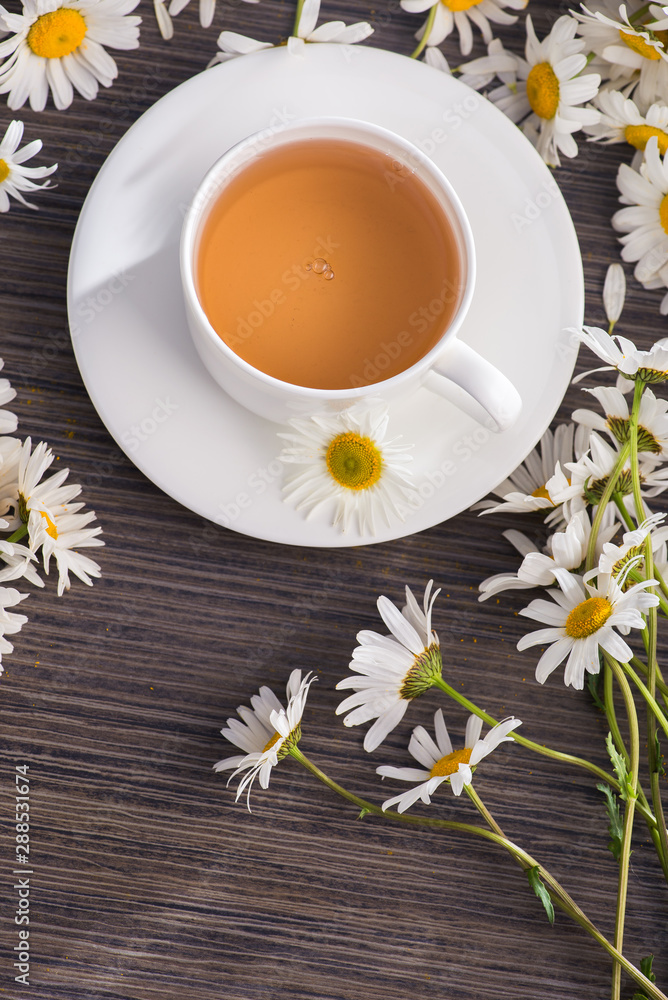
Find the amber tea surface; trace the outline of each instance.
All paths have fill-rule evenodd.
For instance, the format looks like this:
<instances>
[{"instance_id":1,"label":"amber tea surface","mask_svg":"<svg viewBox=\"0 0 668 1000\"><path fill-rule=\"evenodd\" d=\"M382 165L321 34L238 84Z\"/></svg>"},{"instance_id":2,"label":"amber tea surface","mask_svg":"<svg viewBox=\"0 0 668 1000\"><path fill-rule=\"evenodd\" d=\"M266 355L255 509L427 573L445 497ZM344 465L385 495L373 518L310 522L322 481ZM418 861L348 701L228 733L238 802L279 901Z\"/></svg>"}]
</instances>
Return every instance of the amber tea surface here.
<instances>
[{"instance_id":1,"label":"amber tea surface","mask_svg":"<svg viewBox=\"0 0 668 1000\"><path fill-rule=\"evenodd\" d=\"M456 235L431 192L411 171L383 153L344 139L296 140L261 154L234 177L213 205L202 230L197 252L196 280L199 299L216 333L242 358L256 368L282 381L313 388L334 389L376 383L409 368L435 345L458 306L464 276Z\"/></svg>"}]
</instances>

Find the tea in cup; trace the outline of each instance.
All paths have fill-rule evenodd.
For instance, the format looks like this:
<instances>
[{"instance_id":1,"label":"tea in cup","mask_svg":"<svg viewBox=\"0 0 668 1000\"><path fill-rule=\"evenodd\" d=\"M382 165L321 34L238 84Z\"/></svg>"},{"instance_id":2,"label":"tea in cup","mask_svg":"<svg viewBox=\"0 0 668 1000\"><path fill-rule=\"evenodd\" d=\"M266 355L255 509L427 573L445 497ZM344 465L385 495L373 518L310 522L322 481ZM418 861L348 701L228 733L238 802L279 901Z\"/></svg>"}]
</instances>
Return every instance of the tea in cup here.
<instances>
[{"instance_id":1,"label":"tea in cup","mask_svg":"<svg viewBox=\"0 0 668 1000\"><path fill-rule=\"evenodd\" d=\"M205 177L185 220L181 246L181 270L189 325L197 349L210 373L234 399L265 418L283 421L296 414L343 408L366 396L394 399L423 385L451 399L499 430L516 420L521 404L515 388L500 372L456 338L475 289L475 253L470 226L456 194L440 170L412 144L377 125L335 118L301 121L249 137L225 153Z\"/></svg>"}]
</instances>

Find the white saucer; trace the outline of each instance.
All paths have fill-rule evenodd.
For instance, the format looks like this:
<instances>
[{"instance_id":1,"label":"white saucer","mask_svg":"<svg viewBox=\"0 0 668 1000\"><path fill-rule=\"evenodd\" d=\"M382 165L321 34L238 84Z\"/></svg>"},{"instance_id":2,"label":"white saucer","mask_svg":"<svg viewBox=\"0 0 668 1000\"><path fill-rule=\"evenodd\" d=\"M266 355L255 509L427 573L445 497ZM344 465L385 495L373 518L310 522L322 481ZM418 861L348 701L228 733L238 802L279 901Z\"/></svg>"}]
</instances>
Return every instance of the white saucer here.
<instances>
[{"instance_id":1,"label":"white saucer","mask_svg":"<svg viewBox=\"0 0 668 1000\"><path fill-rule=\"evenodd\" d=\"M550 423L568 385L576 357L563 328L582 323L584 298L581 258L570 215L547 167L515 126L491 104L446 74L397 54L361 46L309 44L302 55L290 55L284 46L231 60L180 85L144 114L115 147L92 186L77 225L70 261L68 304L73 343L83 380L102 419L120 446L150 480L193 512L248 535L291 544L334 547L389 540L427 528L462 511L491 490L521 462ZM183 217L193 193L207 169L227 148L248 134L287 119L337 114L379 123L420 145L440 165L458 192L473 228L478 260L477 292L460 336L512 378L523 399L523 412L516 427L498 436L487 431L448 402L422 389L391 411L390 434L415 444L413 470L422 498L403 523L397 519L374 537L343 535L330 525L331 508L309 520L281 500L278 426L256 417L228 398L203 368L187 331L178 271L178 244Z\"/></svg>"}]
</instances>

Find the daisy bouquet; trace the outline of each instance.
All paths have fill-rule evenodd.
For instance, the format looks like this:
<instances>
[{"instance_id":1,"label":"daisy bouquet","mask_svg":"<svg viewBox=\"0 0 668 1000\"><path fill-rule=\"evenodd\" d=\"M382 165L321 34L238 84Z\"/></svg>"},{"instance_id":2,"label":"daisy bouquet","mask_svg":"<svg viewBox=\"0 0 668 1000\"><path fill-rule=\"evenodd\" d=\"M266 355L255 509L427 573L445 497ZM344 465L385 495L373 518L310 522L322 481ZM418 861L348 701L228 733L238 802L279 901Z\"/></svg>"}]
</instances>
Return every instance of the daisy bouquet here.
<instances>
[{"instance_id":1,"label":"daisy bouquet","mask_svg":"<svg viewBox=\"0 0 668 1000\"><path fill-rule=\"evenodd\" d=\"M273 768L289 756L364 815L415 825L422 824L495 842L515 859L552 923L558 907L590 934L612 959L611 1000L621 1000L623 972L636 982L635 1000L667 997L656 984L649 954L636 967L623 952L631 838L636 824L645 824L657 854L658 870L668 882L668 835L661 794L661 741L668 736L668 688L657 658L658 625L668 614L668 526L651 502L668 488L668 401L659 394L668 377L668 339L642 352L629 339L612 334L623 308L624 283L621 265L612 265L606 280L604 302L610 323L607 331L588 327L572 331L573 339L586 344L615 376L615 384L584 389L599 409L577 408L571 422L546 433L535 451L497 491L497 498L479 504L483 517L498 512L521 513L545 523L545 543L541 546L517 529L503 533L522 558L518 568L481 582L479 601L513 590L544 590L518 612L537 625L516 643L520 653L539 647L534 677L545 685L563 665L563 683L579 692L586 689L606 722L608 769L563 750L544 745L519 732L519 718L496 719L447 681L434 620L438 592L429 581L421 604L407 586L403 607L382 595L376 604L386 632L360 631L347 675L335 686L346 693L336 711L347 727L365 725L364 750L373 753L405 717L415 699L436 688L468 713L457 726L464 736L452 738L442 707L435 711L432 727L415 726L408 747L411 764L382 764L375 769L380 778L405 785L381 802L366 801L331 778L301 750L302 718L314 675L293 671L287 685L285 706L266 686L221 731L242 753L222 760L215 767L239 779L237 799L243 795L249 808L254 779L267 789ZM512 742L566 766L587 770L604 798L608 819L609 848L619 865L614 935L606 938L542 862L507 837L474 786L476 775L490 753L505 753ZM420 804L438 808L448 787L456 798L467 798L483 819L480 824L411 811Z\"/></svg>"},{"instance_id":2,"label":"daisy bouquet","mask_svg":"<svg viewBox=\"0 0 668 1000\"><path fill-rule=\"evenodd\" d=\"M1 378L0 383L0 511L0 651L0 658L14 649L7 636L17 634L29 618L12 610L29 596L6 584L24 580L36 587L45 587L39 572L39 556L45 573L49 574L52 558L57 570L59 597L71 587L70 573L89 586L100 576L100 567L94 560L78 550L103 545L100 526L91 526L96 517L94 511L85 511L83 503L77 500L82 487L68 482L69 469L50 470L56 458L45 442L33 446L30 437L22 441L13 436L18 424L16 415L3 407L17 396L8 379Z\"/></svg>"}]
</instances>

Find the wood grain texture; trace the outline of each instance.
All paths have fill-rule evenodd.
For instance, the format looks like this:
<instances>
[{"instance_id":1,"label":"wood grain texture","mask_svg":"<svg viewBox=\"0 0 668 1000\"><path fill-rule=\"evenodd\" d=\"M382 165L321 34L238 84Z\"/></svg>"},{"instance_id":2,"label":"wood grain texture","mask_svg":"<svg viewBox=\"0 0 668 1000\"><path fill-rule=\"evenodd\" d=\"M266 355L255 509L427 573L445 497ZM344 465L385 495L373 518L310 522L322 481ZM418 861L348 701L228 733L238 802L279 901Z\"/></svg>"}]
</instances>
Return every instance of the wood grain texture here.
<instances>
[{"instance_id":1,"label":"wood grain texture","mask_svg":"<svg viewBox=\"0 0 668 1000\"><path fill-rule=\"evenodd\" d=\"M443 591L436 616L448 679L494 713L519 715L526 735L605 763L603 720L583 694L565 690L557 675L543 688L533 681L534 655L514 649L525 628L515 614L526 601L513 595L480 606L475 599L479 580L517 564L500 531L512 526L539 533L535 520L465 514L418 535L370 548L323 550L276 546L212 526L159 492L127 459L106 432L80 380L67 333L65 294L68 253L79 210L96 172L129 125L159 97L206 66L223 27L275 41L289 34L294 3L264 0L258 5L220 0L212 29L199 28L195 0L178 19L173 43L160 40L148 0L142 0L142 48L118 55L118 82L91 104L77 97L69 111L21 112L28 138L43 137L42 163L59 162L56 190L39 197L39 214L15 208L0 222L0 312L5 373L17 388L20 434L48 440L104 526L103 576L91 591L76 582L68 596L58 600L53 579L25 604L31 620L18 637L2 681L0 783L3 873L0 889L0 996L46 1000L412 1000L597 1000L608 995L610 970L607 957L561 914L551 929L518 868L494 846L427 830L408 830L367 817L364 822L289 759L279 765L250 815L211 766L230 751L218 730L263 682L281 694L291 668L318 671L304 718L303 750L345 786L378 802L388 794L373 772L378 763L404 763L411 726L429 722L441 701L434 692L412 705L404 723L372 757L362 753L362 731L345 729L333 713L358 629L379 627L374 601L380 592L400 601L404 583L419 591L432 576ZM602 799L588 775L509 746L489 760L476 785L503 827L552 869L601 929L612 934L616 875L607 843ZM584 257L590 324L603 322L600 294L606 267L619 253L609 219L616 206L615 172L626 150L588 147L556 174L574 217ZM640 825L633 846L626 951L633 960L654 951L660 983L667 984L668 902L648 839ZM29 763L31 783L31 987L14 984L13 769ZM396 3L324 0L326 19L373 20L378 30L368 43L408 54L421 17L404 13ZM646 347L665 332L657 293L646 293L631 281L623 331ZM432 814L474 821L473 807L443 792ZM532 1L532 14L542 31L566 8ZM464 732L464 712L445 705L452 732ZM558 416L567 418L582 396L571 386ZM443 48L455 66L460 61L453 43ZM517 50L520 31L504 34ZM13 117L4 107L0 127Z\"/></svg>"}]
</instances>

